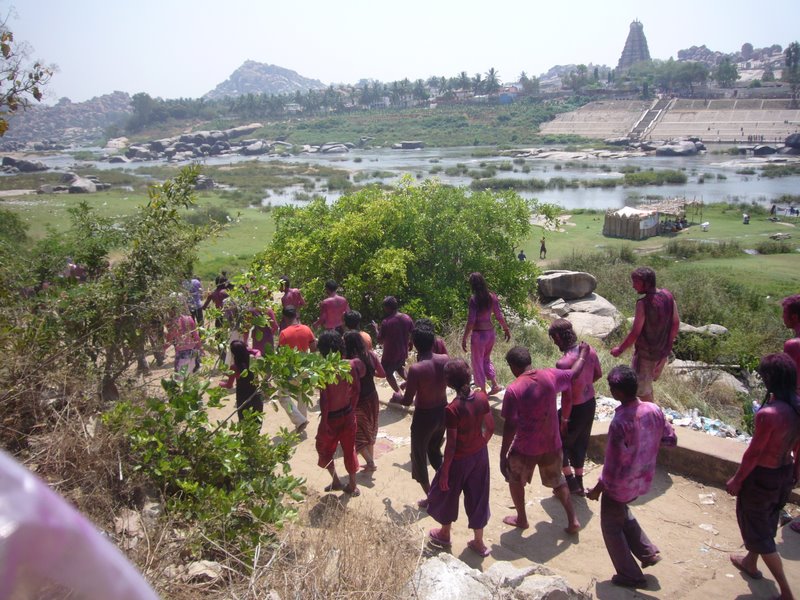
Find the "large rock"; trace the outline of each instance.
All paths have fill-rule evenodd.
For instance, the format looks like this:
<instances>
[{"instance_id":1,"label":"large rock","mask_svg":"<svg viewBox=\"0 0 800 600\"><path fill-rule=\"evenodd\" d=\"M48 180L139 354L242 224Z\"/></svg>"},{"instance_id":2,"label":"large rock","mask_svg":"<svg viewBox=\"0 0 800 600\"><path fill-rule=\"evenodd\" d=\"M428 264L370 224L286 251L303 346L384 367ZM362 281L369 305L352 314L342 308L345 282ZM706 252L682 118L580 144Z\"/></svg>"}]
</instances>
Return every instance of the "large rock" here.
<instances>
[{"instance_id":1,"label":"large rock","mask_svg":"<svg viewBox=\"0 0 800 600\"><path fill-rule=\"evenodd\" d=\"M565 318L573 324L573 328L578 336L588 336L600 339L605 339L615 331L619 325L619 321L612 317L580 312L568 313Z\"/></svg>"},{"instance_id":2,"label":"large rock","mask_svg":"<svg viewBox=\"0 0 800 600\"><path fill-rule=\"evenodd\" d=\"M443 553L427 559L417 570L401 594L402 598L418 600L449 600L453 598L466 598L473 600L513 599L518 600L584 600L590 597L573 588L563 579L540 565L534 563L524 568L517 568L509 563L496 562L484 573L470 567L450 554Z\"/></svg>"},{"instance_id":3,"label":"large rock","mask_svg":"<svg viewBox=\"0 0 800 600\"><path fill-rule=\"evenodd\" d=\"M31 161L24 159L15 159L6 155L2 160L2 166L6 166L15 167L20 172L34 172L45 171L49 168L44 163L37 161Z\"/></svg>"},{"instance_id":4,"label":"large rock","mask_svg":"<svg viewBox=\"0 0 800 600\"><path fill-rule=\"evenodd\" d=\"M787 146L791 148L800 149L800 133L793 133L786 138L784 142L785 146Z\"/></svg>"},{"instance_id":5,"label":"large rock","mask_svg":"<svg viewBox=\"0 0 800 600\"><path fill-rule=\"evenodd\" d=\"M710 390L716 389L722 393L732 395L736 393L748 394L749 390L746 385L733 375L721 369L715 368L703 362L676 359L666 366L682 379L705 387Z\"/></svg>"},{"instance_id":6,"label":"large rock","mask_svg":"<svg viewBox=\"0 0 800 600\"><path fill-rule=\"evenodd\" d=\"M241 136L248 135L262 128L264 126L260 123L250 123L252 124L235 127L225 130L224 132L227 138L239 137Z\"/></svg>"},{"instance_id":7,"label":"large rock","mask_svg":"<svg viewBox=\"0 0 800 600\"><path fill-rule=\"evenodd\" d=\"M591 292L587 296L572 300L565 301L566 306L569 313L577 312L588 313L600 316L611 317L621 321L621 315L615 306L602 296Z\"/></svg>"},{"instance_id":8,"label":"large rock","mask_svg":"<svg viewBox=\"0 0 800 600\"><path fill-rule=\"evenodd\" d=\"M244 155L258 155L263 154L269 152L271 147L269 143L265 141L261 140L262 141L257 141L247 146L243 150Z\"/></svg>"},{"instance_id":9,"label":"large rock","mask_svg":"<svg viewBox=\"0 0 800 600\"><path fill-rule=\"evenodd\" d=\"M71 194L84 193L95 193L97 190L97 184L87 178L77 177L70 183L68 192Z\"/></svg>"},{"instance_id":10,"label":"large rock","mask_svg":"<svg viewBox=\"0 0 800 600\"><path fill-rule=\"evenodd\" d=\"M597 281L595 277L589 273L581 272L557 270L547 270L544 274L537 278L538 289L541 296L549 298L561 298L568 300L582 298L594 292L597 286Z\"/></svg>"},{"instance_id":11,"label":"large rock","mask_svg":"<svg viewBox=\"0 0 800 600\"><path fill-rule=\"evenodd\" d=\"M694 142L688 141L678 141L676 142L672 142L656 148L656 156L692 156L697 154L698 149Z\"/></svg>"},{"instance_id":12,"label":"large rock","mask_svg":"<svg viewBox=\"0 0 800 600\"><path fill-rule=\"evenodd\" d=\"M346 153L350 151L347 145L343 143L327 143L320 146L319 152L328 154L335 153Z\"/></svg>"}]
</instances>

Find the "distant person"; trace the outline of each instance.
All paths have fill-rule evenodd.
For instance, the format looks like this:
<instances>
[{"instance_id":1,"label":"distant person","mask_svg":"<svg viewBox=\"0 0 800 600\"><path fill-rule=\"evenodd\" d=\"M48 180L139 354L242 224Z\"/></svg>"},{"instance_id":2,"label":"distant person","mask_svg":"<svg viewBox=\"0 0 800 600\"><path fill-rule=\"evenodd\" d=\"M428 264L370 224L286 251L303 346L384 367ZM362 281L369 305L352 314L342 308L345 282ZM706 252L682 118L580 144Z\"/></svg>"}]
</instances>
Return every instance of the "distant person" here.
<instances>
[{"instance_id":1,"label":"distant person","mask_svg":"<svg viewBox=\"0 0 800 600\"><path fill-rule=\"evenodd\" d=\"M788 297L782 301L783 313L783 322L788 328L793 330L795 337L786 341L782 350L792 358L795 363L798 374L797 389L798 396L800 396L800 294L796 294Z\"/></svg>"},{"instance_id":2,"label":"distant person","mask_svg":"<svg viewBox=\"0 0 800 600\"><path fill-rule=\"evenodd\" d=\"M525 254L523 249L522 248L517 256L517 257L520 262L522 262L526 261L527 257Z\"/></svg>"},{"instance_id":3,"label":"distant person","mask_svg":"<svg viewBox=\"0 0 800 600\"><path fill-rule=\"evenodd\" d=\"M434 333L435 336L433 348L432 350L434 354L438 354L449 355L445 342L443 338L435 334L435 328L432 321L427 318L420 318L415 321L415 328L426 329Z\"/></svg>"},{"instance_id":4,"label":"distant person","mask_svg":"<svg viewBox=\"0 0 800 600\"><path fill-rule=\"evenodd\" d=\"M595 350L589 347L584 368L568 389L561 393L561 407L558 414L563 448L563 456L562 469L571 493L584 496L586 492L583 481L584 468L596 407L594 383L602 377L602 370ZM577 361L579 354L578 341L571 322L565 319L558 319L551 324L548 333L553 341L564 354L556 363L557 369L568 369Z\"/></svg>"},{"instance_id":5,"label":"distant person","mask_svg":"<svg viewBox=\"0 0 800 600\"><path fill-rule=\"evenodd\" d=\"M540 251L539 253L540 259L546 259L547 251L546 244L546 240L544 236L540 239Z\"/></svg>"},{"instance_id":6,"label":"distant person","mask_svg":"<svg viewBox=\"0 0 800 600\"><path fill-rule=\"evenodd\" d=\"M281 300L281 305L284 309L287 306L294 306L299 316L301 308L307 304L299 289L291 287L290 281L288 277L284 275L279 279L279 288L282 293ZM282 329L286 324L281 321L280 328Z\"/></svg>"},{"instance_id":7,"label":"distant person","mask_svg":"<svg viewBox=\"0 0 800 600\"><path fill-rule=\"evenodd\" d=\"M188 302L191 315L198 326L203 326L203 294L202 283L198 277L194 276L183 282L183 285L188 296Z\"/></svg>"},{"instance_id":8,"label":"distant person","mask_svg":"<svg viewBox=\"0 0 800 600\"><path fill-rule=\"evenodd\" d=\"M345 334L350 331L357 331L362 337L365 347L369 351L373 350L372 339L369 333L361 329L361 320L362 316L360 312L351 309L344 314L343 318Z\"/></svg>"},{"instance_id":9,"label":"distant person","mask_svg":"<svg viewBox=\"0 0 800 600\"><path fill-rule=\"evenodd\" d=\"M421 485L426 497L418 502L419 508L427 508L427 496L430 490L428 463L437 471L441 467L443 458L441 447L445 432L445 409L447 405L447 387L444 371L448 356L433 353L434 334L431 330L415 328L412 333L413 342L418 353L417 362L410 366L404 393L394 392L390 401L408 406L413 403L415 407L411 425L411 477Z\"/></svg>"},{"instance_id":10,"label":"distant person","mask_svg":"<svg viewBox=\"0 0 800 600\"><path fill-rule=\"evenodd\" d=\"M440 528L430 529L429 536L435 544L449 547L451 543L451 525L458 517L460 496L464 494L464 506L468 521L468 527L473 530L473 538L466 545L479 556L486 557L490 552L483 539L483 531L489 519L490 470L487 445L494 431L494 422L486 393L469 388L471 375L467 363L462 359L449 360L445 367L445 376L448 386L455 390L456 396L446 409L446 423L447 437L443 464L434 477L428 497L428 514L441 524Z\"/></svg>"},{"instance_id":11,"label":"distant person","mask_svg":"<svg viewBox=\"0 0 800 600\"><path fill-rule=\"evenodd\" d=\"M374 459L374 451L379 425L379 414L380 404L377 389L375 383L375 377L386 377L377 355L365 346L363 338L358 331L348 331L344 336L345 353L344 358L350 359L359 358L365 364L366 370L360 381L360 388L358 402L355 409L357 426L355 441L356 452L366 461L361 470L368 472L374 472L377 468Z\"/></svg>"},{"instance_id":12,"label":"distant person","mask_svg":"<svg viewBox=\"0 0 800 600\"><path fill-rule=\"evenodd\" d=\"M317 341L312 330L308 327L300 323L294 306L289 305L283 308L282 319L287 324L279 335L278 348L285 346L301 352L315 351L317 347ZM286 412L298 433L302 433L308 425L307 404L300 399L294 399L289 391L285 389L279 389L277 394L279 402Z\"/></svg>"},{"instance_id":13,"label":"distant person","mask_svg":"<svg viewBox=\"0 0 800 600\"><path fill-rule=\"evenodd\" d=\"M316 448L318 455L318 465L328 470L332 478L331 484L325 487L325 492L341 490L353 496L360 496L356 481L356 474L359 465L355 447L356 426L356 417L355 410L358 403L361 378L366 374L366 367L360 358L349 359L351 382L343 379L320 390L320 421L316 438ZM334 330L327 330L319 336L318 347L323 357L333 352L338 352L344 355L344 347L341 334ZM348 486L343 486L337 474L334 463L334 455L340 444L348 477Z\"/></svg>"},{"instance_id":14,"label":"distant person","mask_svg":"<svg viewBox=\"0 0 800 600\"><path fill-rule=\"evenodd\" d=\"M659 407L653 403L640 401L636 396L638 387L636 374L630 367L622 365L613 368L607 378L612 397L621 402L609 427L602 474L597 484L588 494L589 499L596 500L601 497L601 528L605 545L616 572L610 581L617 586L634 588L645 587L646 580L634 557L640 561L642 568L653 566L661 560L660 551L649 539L631 513L628 505L650 489L655 471L659 446L676 446L677 440L674 431Z\"/></svg>"},{"instance_id":15,"label":"distant person","mask_svg":"<svg viewBox=\"0 0 800 600\"><path fill-rule=\"evenodd\" d=\"M634 321L630 332L620 345L612 348L610 352L613 357L618 357L634 344L634 353L631 365L636 372L639 387L637 395L642 401L654 402L653 384L659 377L668 359L679 330L680 320L676 303L671 293L666 289L656 289L656 273L650 267L639 267L631 273L632 288L643 296L637 300Z\"/></svg>"},{"instance_id":16,"label":"distant person","mask_svg":"<svg viewBox=\"0 0 800 600\"><path fill-rule=\"evenodd\" d=\"M793 358L784 353L763 356L758 369L767 391L765 401L755 415L753 437L744 454L736 474L727 482L727 492L737 497L736 508L737 519L747 555L730 555L731 563L750 578L759 580L763 577L757 566L759 557L763 560L778 584L782 598L793 598L775 542L780 513L800 475L800 408L796 392L797 373Z\"/></svg>"},{"instance_id":17,"label":"distant person","mask_svg":"<svg viewBox=\"0 0 800 600\"><path fill-rule=\"evenodd\" d=\"M279 331L279 322L272 307L267 305L263 307L250 306L249 311L255 319L261 323L254 324L251 332L252 346L264 356L267 346L272 351L274 350L275 340L275 336ZM271 293L265 289L260 291L262 293L253 295L257 302L263 301L258 298L271 298Z\"/></svg>"},{"instance_id":18,"label":"distant person","mask_svg":"<svg viewBox=\"0 0 800 600\"><path fill-rule=\"evenodd\" d=\"M175 345L174 372L182 378L184 371L189 371L191 365L192 372L199 370L199 358L202 347L197 325L194 318L190 315L179 312L167 326L167 332L165 340L167 345Z\"/></svg>"},{"instance_id":19,"label":"distant person","mask_svg":"<svg viewBox=\"0 0 800 600\"><path fill-rule=\"evenodd\" d=\"M259 422L263 413L264 398L262 392L255 384L255 375L250 370L250 357L260 357L260 352L247 347L246 343L241 340L233 340L230 345L230 351L233 358L231 369L234 373L221 383L221 387L232 387L234 380L236 385L236 405L238 420L241 422L245 420L246 415L245 411L252 411L257 414Z\"/></svg>"},{"instance_id":20,"label":"distant person","mask_svg":"<svg viewBox=\"0 0 800 600\"><path fill-rule=\"evenodd\" d=\"M325 330L337 330L341 334L343 331L343 315L350 309L347 300L342 296L338 295L338 283L333 280L328 280L325 285L326 298L322 300L319 306L320 313L319 317L313 324L314 328L321 328Z\"/></svg>"},{"instance_id":21,"label":"distant person","mask_svg":"<svg viewBox=\"0 0 800 600\"><path fill-rule=\"evenodd\" d=\"M393 296L387 296L383 302L384 318L377 330L377 341L383 345L383 351L381 362L386 375L386 379L392 389L397 393L400 389L395 377L395 373L399 374L404 380L406 378L405 365L409 351L411 333L414 327L414 323L410 316L399 311L399 305L397 299Z\"/></svg>"},{"instance_id":22,"label":"distant person","mask_svg":"<svg viewBox=\"0 0 800 600\"><path fill-rule=\"evenodd\" d=\"M461 341L462 349L467 352L467 339L470 340L471 365L475 384L481 391L486 391L486 380L489 379L492 385L488 395L495 395L504 388L497 384L495 368L491 361L491 354L496 338L495 330L492 321L492 314L504 330L506 342L510 340L510 331L500 307L496 294L490 291L482 274L474 271L469 278L469 282L472 292L469 302L468 321Z\"/></svg>"},{"instance_id":23,"label":"distant person","mask_svg":"<svg viewBox=\"0 0 800 600\"><path fill-rule=\"evenodd\" d=\"M588 345L583 343L579 345L578 357L569 370L555 369L532 369L530 352L524 346L516 346L507 352L506 360L516 380L508 386L504 396L501 415L505 419L500 455L500 470L508 484L516 514L507 516L502 520L505 524L524 529L529 527L525 505L525 485L531 482L534 471L538 465L542 485L550 488L565 510L568 524L565 531L571 534L577 533L580 525L572 503L567 483L562 471L563 457L556 402L558 393L569 389L584 367L589 349Z\"/></svg>"}]
</instances>

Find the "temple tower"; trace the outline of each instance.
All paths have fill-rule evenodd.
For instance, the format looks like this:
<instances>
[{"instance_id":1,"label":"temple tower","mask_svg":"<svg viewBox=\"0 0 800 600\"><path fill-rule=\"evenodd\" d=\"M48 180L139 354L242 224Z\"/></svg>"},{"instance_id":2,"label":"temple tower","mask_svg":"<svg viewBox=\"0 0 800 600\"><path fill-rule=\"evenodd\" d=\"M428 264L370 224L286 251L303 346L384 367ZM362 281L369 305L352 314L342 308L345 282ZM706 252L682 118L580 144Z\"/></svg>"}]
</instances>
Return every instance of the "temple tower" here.
<instances>
[{"instance_id":1,"label":"temple tower","mask_svg":"<svg viewBox=\"0 0 800 600\"><path fill-rule=\"evenodd\" d=\"M640 21L634 20L630 25L629 33L623 50L618 63L617 70L625 70L629 68L634 64L641 61L650 61L650 55L646 38L643 31L643 26Z\"/></svg>"}]
</instances>

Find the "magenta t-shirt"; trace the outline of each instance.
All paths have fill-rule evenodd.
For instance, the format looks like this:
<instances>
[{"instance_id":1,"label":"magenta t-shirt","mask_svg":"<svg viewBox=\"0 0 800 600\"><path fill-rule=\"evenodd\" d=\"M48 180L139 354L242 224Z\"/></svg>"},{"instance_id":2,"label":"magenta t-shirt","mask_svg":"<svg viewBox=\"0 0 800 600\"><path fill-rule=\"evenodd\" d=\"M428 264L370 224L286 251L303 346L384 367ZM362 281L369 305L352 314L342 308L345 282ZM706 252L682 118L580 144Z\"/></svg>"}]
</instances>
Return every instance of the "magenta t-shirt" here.
<instances>
[{"instance_id":1,"label":"magenta t-shirt","mask_svg":"<svg viewBox=\"0 0 800 600\"><path fill-rule=\"evenodd\" d=\"M634 346L636 355L651 361L658 361L669 356L672 347L669 337L672 328L674 308L674 299L671 293L665 289L660 289L655 292L646 294L636 302L643 304L645 317L644 324L640 334L635 341Z\"/></svg>"},{"instance_id":2,"label":"magenta t-shirt","mask_svg":"<svg viewBox=\"0 0 800 600\"><path fill-rule=\"evenodd\" d=\"M410 337L414 326L412 318L404 313L398 312L382 320L378 341L383 344L383 348L382 363L393 365L404 363L408 355L409 343Z\"/></svg>"},{"instance_id":3,"label":"magenta t-shirt","mask_svg":"<svg viewBox=\"0 0 800 600\"><path fill-rule=\"evenodd\" d=\"M478 309L477 301L474 295L469 299L468 325L472 325L476 329L480 330L489 329L491 325L491 315L494 314L498 322L505 327L506 323L497 298L496 294L490 292L491 303L483 309Z\"/></svg>"},{"instance_id":4,"label":"magenta t-shirt","mask_svg":"<svg viewBox=\"0 0 800 600\"><path fill-rule=\"evenodd\" d=\"M466 399L456 397L446 408L446 429L456 429L457 433L454 459L458 459L470 456L485 446L487 442L483 436L482 427L484 417L490 410L487 394L477 390Z\"/></svg>"},{"instance_id":5,"label":"magenta t-shirt","mask_svg":"<svg viewBox=\"0 0 800 600\"><path fill-rule=\"evenodd\" d=\"M344 297L335 294L334 296L326 298L320 303L320 314L319 321L324 329L335 329L343 325L343 314L349 310L349 305L347 301Z\"/></svg>"},{"instance_id":6,"label":"magenta t-shirt","mask_svg":"<svg viewBox=\"0 0 800 600\"><path fill-rule=\"evenodd\" d=\"M510 384L505 392L501 414L506 421L517 426L516 433L511 445L511 450L530 456L557 451L562 447L556 404L557 394L569 388L571 384L571 371L552 368L528 370Z\"/></svg>"}]
</instances>

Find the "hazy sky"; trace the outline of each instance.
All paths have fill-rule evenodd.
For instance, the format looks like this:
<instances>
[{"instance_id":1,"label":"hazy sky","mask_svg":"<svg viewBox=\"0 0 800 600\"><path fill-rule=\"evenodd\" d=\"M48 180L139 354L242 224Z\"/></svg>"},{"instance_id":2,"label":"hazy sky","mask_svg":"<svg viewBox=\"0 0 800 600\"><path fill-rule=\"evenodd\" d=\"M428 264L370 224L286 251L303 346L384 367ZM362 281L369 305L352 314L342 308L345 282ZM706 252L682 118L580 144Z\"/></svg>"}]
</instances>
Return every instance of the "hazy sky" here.
<instances>
[{"instance_id":1,"label":"hazy sky","mask_svg":"<svg viewBox=\"0 0 800 600\"><path fill-rule=\"evenodd\" d=\"M681 49L704 44L713 50L732 52L748 41L758 48L776 43L784 46L800 37L800 0L672 0L665 2L622 0L525 0L513 1L433 0L216 0L16 0L8 25L18 39L31 43L34 57L59 66L48 93L50 101L66 95L76 102L116 90L147 93L165 98L200 97L225 79L247 59L278 65L326 83L353 83L364 77L386 81L456 75L464 69L471 75L495 67L502 81L515 81L522 70L537 76L555 64L590 63L616 66L633 18L642 21L652 58L667 59ZM0 5L7 14L10 3L3 1Z\"/></svg>"}]
</instances>

